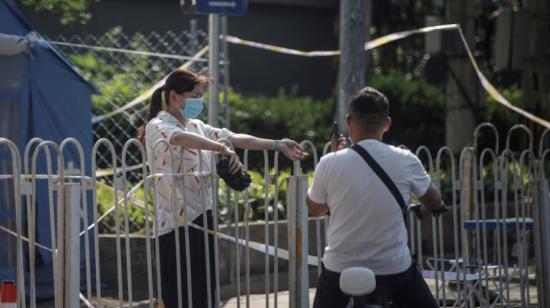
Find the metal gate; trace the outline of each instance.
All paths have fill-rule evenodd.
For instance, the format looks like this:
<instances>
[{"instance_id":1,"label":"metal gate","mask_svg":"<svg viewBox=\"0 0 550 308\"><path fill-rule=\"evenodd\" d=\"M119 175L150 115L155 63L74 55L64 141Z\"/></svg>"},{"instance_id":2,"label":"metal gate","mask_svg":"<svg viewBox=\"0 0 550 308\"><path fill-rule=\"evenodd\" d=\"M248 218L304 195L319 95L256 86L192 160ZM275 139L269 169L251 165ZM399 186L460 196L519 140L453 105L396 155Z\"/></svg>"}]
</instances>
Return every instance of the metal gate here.
<instances>
[{"instance_id":1,"label":"metal gate","mask_svg":"<svg viewBox=\"0 0 550 308\"><path fill-rule=\"evenodd\" d=\"M213 249L216 262L210 266L216 273L214 282L207 274L208 292L215 291L214 302L207 303L210 308L229 301L238 307L274 306L307 307L319 270L328 222L326 218L308 218L305 202L309 174L318 161L317 149L310 141L301 143L311 154L311 162L294 162L293 171L281 179L279 152L244 152L243 163L248 170L249 155L261 155L264 165L262 187L250 188L242 193L222 189L216 175L202 170L192 174L160 173L147 168L147 159L143 145L135 139L127 140L120 155L111 141L102 138L94 145L91 162L86 162L78 141L69 138L59 144L34 138L27 146L22 161L15 143L0 137L0 146L8 150L12 167L1 171L0 180L8 185L12 203L15 214L11 225L3 225L0 230L14 239L18 307L37 307L35 284L35 250L51 252L55 297L52 304L56 307L75 307L81 305L97 307L120 306L156 306L161 293L158 227L154 218L157 203L154 197L155 179L166 177L174 178L199 177L216 192L213 209L228 209L223 222L214 210L214 226L212 230L189 223L182 224L186 238L191 228L202 230L205 238L215 236L214 247L205 246L206 255ZM458 157L446 146L433 153L427 147L419 147L415 153L424 163L434 183L441 191L450 210L447 214L420 221L411 213L408 220L410 249L438 301L443 307L547 306L550 277L549 261L550 203L546 160L550 150L543 147L549 130L543 133L536 150L532 134L524 125L516 125L507 132L504 149L499 146L500 137L492 124L484 123L476 129L473 146L465 147ZM35 237L36 189L39 182L47 184L52 246L45 246ZM264 217L250 222L251 203L250 189L262 190ZM184 255L176 254L178 286L182 284L179 265L186 263L188 294L192 294L189 247ZM68 170L63 153L70 146L79 153L78 169ZM528 145L525 149L510 149L511 137L519 133L527 135ZM484 149L477 143L483 131L494 134L495 145ZM111 158L110 171L98 170L96 160L99 156ZM105 272L105 251L114 249L113 268ZM100 227L107 220L112 220L112 235L101 234ZM127 165L128 152L141 154L137 165ZM47 174L38 174L35 167L40 159L46 160ZM137 231L133 211L140 208L142 223ZM280 200L281 184L286 187L286 200ZM105 190L109 191L111 204L105 204ZM84 174L86 164L91 164L92 174ZM100 180L102 174L111 175L110 181ZM167 142L161 139L154 146L166 146ZM184 294L180 293L177 299L181 305ZM93 218L86 214L91 206ZM180 247L177 231L175 245ZM328 145L320 152L324 155L328 150ZM85 256L79 256L83 244ZM107 282L106 276L116 277ZM23 217L24 206L28 217ZM211 160L212 171L216 163Z\"/></svg>"}]
</instances>

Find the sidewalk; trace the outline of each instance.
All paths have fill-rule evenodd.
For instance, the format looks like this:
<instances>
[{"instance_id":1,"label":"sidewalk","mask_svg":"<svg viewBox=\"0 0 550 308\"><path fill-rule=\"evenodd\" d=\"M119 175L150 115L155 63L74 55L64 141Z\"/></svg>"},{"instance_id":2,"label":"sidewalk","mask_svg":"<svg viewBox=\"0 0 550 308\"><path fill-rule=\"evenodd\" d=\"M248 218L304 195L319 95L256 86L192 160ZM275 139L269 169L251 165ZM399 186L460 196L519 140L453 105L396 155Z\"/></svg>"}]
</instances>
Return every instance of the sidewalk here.
<instances>
[{"instance_id":1,"label":"sidewalk","mask_svg":"<svg viewBox=\"0 0 550 308\"><path fill-rule=\"evenodd\" d=\"M512 307L520 307L521 305L520 299L521 293L519 284L511 283L510 286L510 296L512 300ZM250 307L266 307L265 302L265 294L250 294ZM288 291L278 292L277 302L278 300L278 307L289 307L288 298ZM529 286L529 293L531 298L530 307L538 307L536 303L537 291L535 286ZM450 307L456 298L456 293L452 291L447 286L446 291L447 305ZM221 307L226 308L237 308L237 298L232 298L226 301L222 301ZM435 280L431 279L426 279L427 282L434 295L435 293ZM315 288L309 289L310 307L312 305L315 292ZM274 307L274 295L270 293L269 303L269 307ZM240 307L246 307L246 298L241 295L240 302Z\"/></svg>"},{"instance_id":2,"label":"sidewalk","mask_svg":"<svg viewBox=\"0 0 550 308\"><path fill-rule=\"evenodd\" d=\"M516 283L510 283L510 294L512 301L511 307L520 307L520 286ZM250 294L249 299L250 307L266 307L265 303L266 299L265 294ZM289 306L289 295L288 291L282 291L277 293L277 306L285 308ZM536 286L530 285L529 288L529 292L531 300L529 307L537 307L536 303L537 293ZM238 307L236 297L222 301L220 307L225 308L234 308ZM103 298L102 301L104 307L118 307L119 301L113 298ZM446 289L447 304L450 306L456 297L456 293L447 288ZM148 301L133 302L133 307L140 308L150 307ZM53 301L39 302L37 307L53 307ZM429 279L426 280L432 291L435 295L435 280ZM310 307L312 305L315 292L315 288L309 289ZM274 307L275 298L273 292L269 296L269 307ZM246 307L246 296L240 296L240 307ZM91 300L95 303L95 298ZM87 306L81 305L82 308ZM124 305L124 307L130 307L128 306Z\"/></svg>"}]
</instances>

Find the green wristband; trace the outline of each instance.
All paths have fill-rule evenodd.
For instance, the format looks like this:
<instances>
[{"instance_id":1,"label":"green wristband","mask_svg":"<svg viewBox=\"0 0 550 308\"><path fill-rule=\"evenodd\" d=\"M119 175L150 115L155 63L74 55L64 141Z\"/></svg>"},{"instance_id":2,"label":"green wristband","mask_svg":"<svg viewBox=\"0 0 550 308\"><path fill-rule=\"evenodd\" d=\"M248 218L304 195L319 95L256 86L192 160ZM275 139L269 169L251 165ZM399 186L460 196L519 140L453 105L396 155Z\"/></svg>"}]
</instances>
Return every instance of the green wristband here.
<instances>
[{"instance_id":1,"label":"green wristband","mask_svg":"<svg viewBox=\"0 0 550 308\"><path fill-rule=\"evenodd\" d=\"M277 153L280 149L279 146L279 140L274 140L274 149Z\"/></svg>"}]
</instances>

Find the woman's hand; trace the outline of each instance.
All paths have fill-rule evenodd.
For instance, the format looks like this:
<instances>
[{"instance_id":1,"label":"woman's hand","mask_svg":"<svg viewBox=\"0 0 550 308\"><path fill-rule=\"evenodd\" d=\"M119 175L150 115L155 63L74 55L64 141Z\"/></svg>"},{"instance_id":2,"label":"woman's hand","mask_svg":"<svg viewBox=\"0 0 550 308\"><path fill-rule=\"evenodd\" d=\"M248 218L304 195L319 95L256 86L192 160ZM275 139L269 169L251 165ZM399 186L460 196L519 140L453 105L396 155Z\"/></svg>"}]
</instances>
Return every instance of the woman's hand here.
<instances>
[{"instance_id":1,"label":"woman's hand","mask_svg":"<svg viewBox=\"0 0 550 308\"><path fill-rule=\"evenodd\" d=\"M308 157L308 155L298 143L293 140L285 138L285 139L280 140L279 147L281 152L288 158L292 160L302 160Z\"/></svg>"},{"instance_id":2,"label":"woman's hand","mask_svg":"<svg viewBox=\"0 0 550 308\"><path fill-rule=\"evenodd\" d=\"M229 157L229 172L230 174L234 174L237 172L244 172L244 167L240 161L238 157L234 151L224 144L220 144L223 146L219 152L221 155Z\"/></svg>"},{"instance_id":3,"label":"woman's hand","mask_svg":"<svg viewBox=\"0 0 550 308\"><path fill-rule=\"evenodd\" d=\"M226 156L230 156L235 154L235 153L231 148L226 145L222 143L219 143L220 146L217 152L221 155Z\"/></svg>"}]
</instances>

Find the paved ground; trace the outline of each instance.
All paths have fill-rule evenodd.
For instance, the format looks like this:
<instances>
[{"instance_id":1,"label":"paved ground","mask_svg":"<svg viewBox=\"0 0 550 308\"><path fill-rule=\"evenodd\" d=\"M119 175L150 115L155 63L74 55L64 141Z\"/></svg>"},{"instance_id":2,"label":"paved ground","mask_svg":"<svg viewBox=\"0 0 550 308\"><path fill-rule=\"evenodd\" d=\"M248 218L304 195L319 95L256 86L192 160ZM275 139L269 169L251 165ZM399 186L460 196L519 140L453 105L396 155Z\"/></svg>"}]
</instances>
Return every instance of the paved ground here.
<instances>
[{"instance_id":1,"label":"paved ground","mask_svg":"<svg viewBox=\"0 0 550 308\"><path fill-rule=\"evenodd\" d=\"M513 301L511 307L520 307L520 289L518 284L511 284L510 293L510 297ZM266 307L265 302L266 301L265 294L255 294L250 296L250 307ZM278 307L289 307L288 300L288 291L283 292L279 292L277 300L278 302ZM447 287L446 290L447 305L451 308L456 298L456 293ZM238 307L236 297L229 300L222 302L221 307L226 308L231 308ZM530 307L537 307L536 302L536 286L531 286L529 290L530 294L530 298L536 303L531 302ZM434 294L435 294L435 280L428 280L427 281ZM313 297L315 293L315 289L310 289L309 295L310 299L310 307L313 302ZM240 307L246 307L246 297L240 297ZM269 307L274 307L274 297L271 293L269 301ZM490 296L494 296L493 292ZM442 295L440 295L441 299Z\"/></svg>"},{"instance_id":2,"label":"paved ground","mask_svg":"<svg viewBox=\"0 0 550 308\"><path fill-rule=\"evenodd\" d=\"M251 294L249 298L249 307L256 308L265 307L266 298L264 294ZM520 307L520 289L519 284L512 283L510 290L510 297L512 300L511 307ZM284 308L289 307L289 300L288 291L277 292L277 306ZM538 307L536 304L537 291L535 286L532 283L529 290L531 301L530 307ZM234 308L239 307L237 304L237 297L222 301L221 307L226 308ZM446 293L447 303L448 307L452 307L452 303L456 297L456 293L447 286ZM119 307L119 303L118 300L110 298L103 298L103 307ZM141 301L139 302L134 302L132 307L141 308L149 307L149 301ZM39 308L53 307L53 302L50 301L38 303ZM269 294L269 307L274 307L275 298L274 294ZM427 282L435 295L435 280L428 279ZM240 296L240 307L246 308L246 296ZM315 289L310 289L310 305L312 304L315 291ZM130 307L126 303L122 307ZM494 292L490 295L494 297ZM96 302L93 298L91 302ZM83 305L82 307L87 307Z\"/></svg>"}]
</instances>

